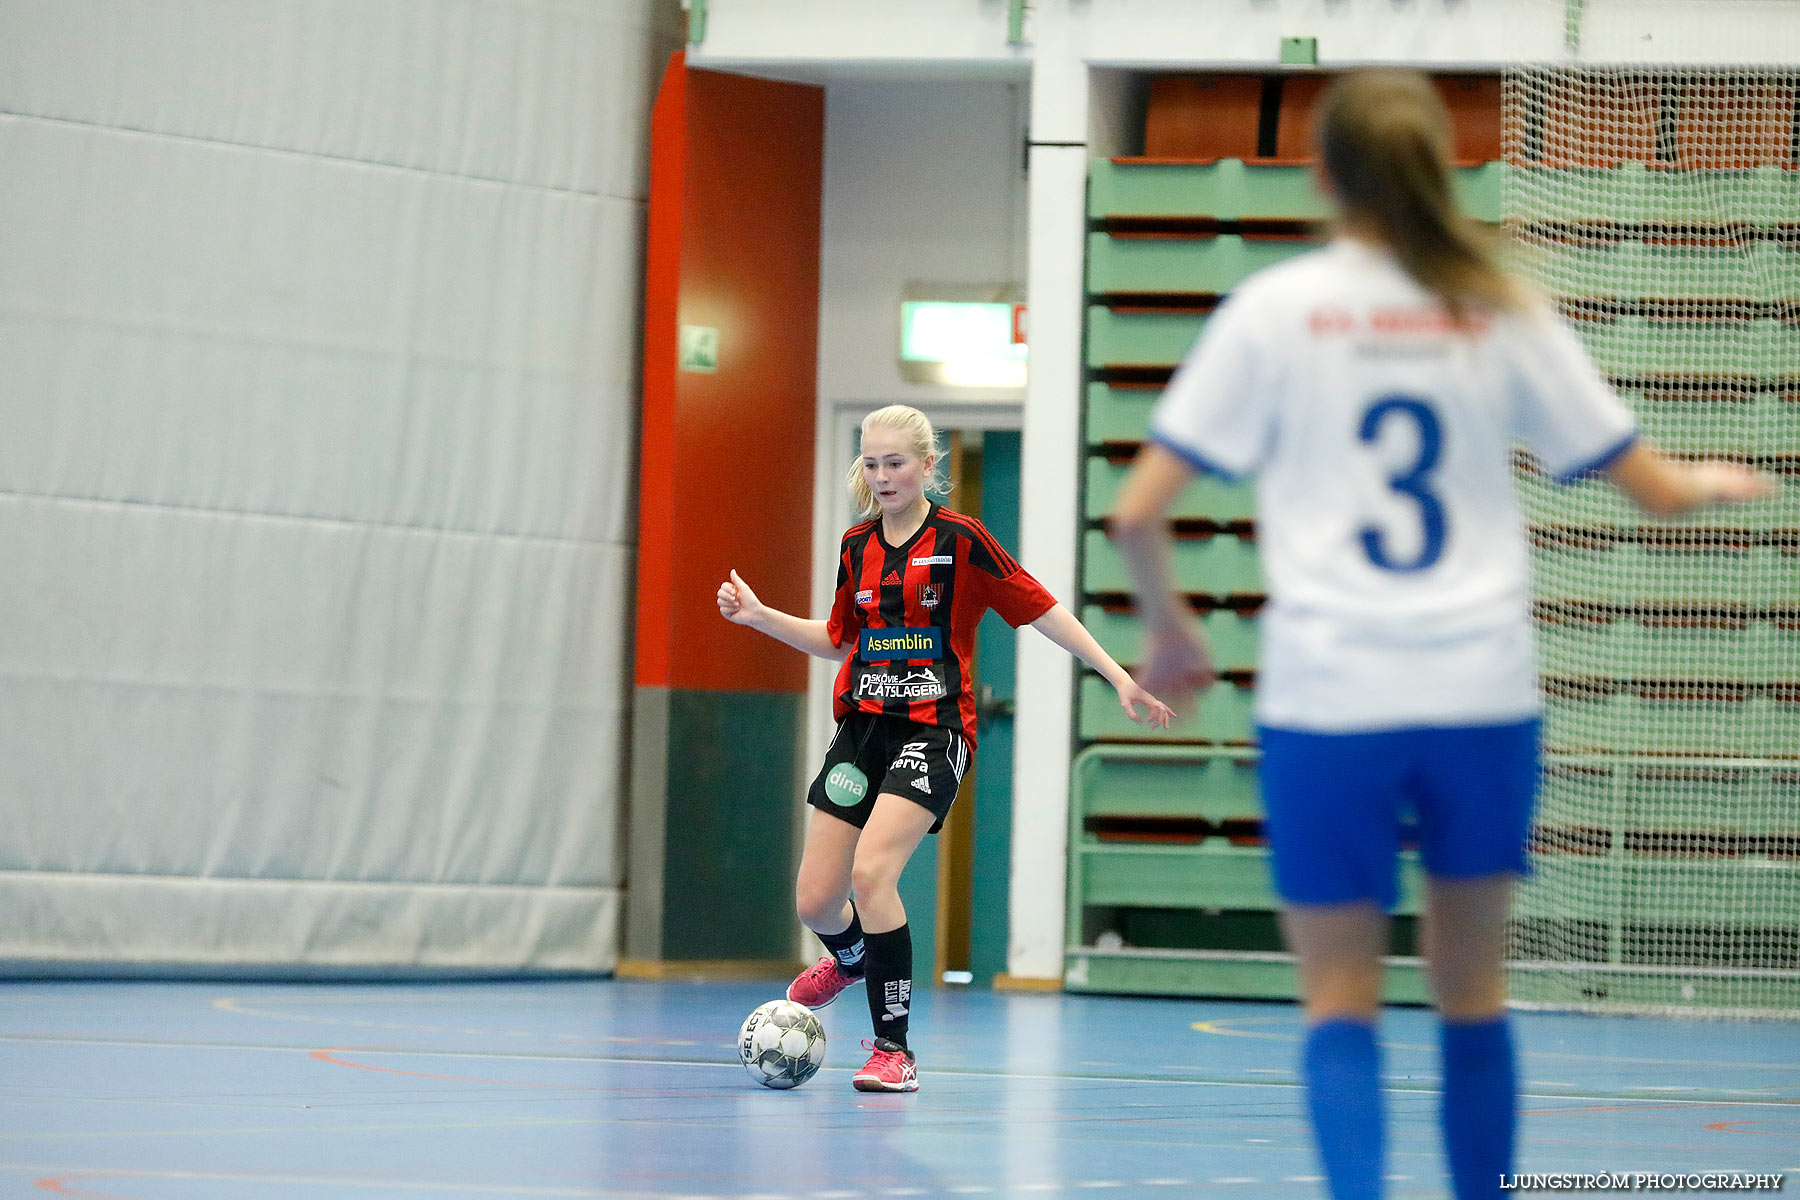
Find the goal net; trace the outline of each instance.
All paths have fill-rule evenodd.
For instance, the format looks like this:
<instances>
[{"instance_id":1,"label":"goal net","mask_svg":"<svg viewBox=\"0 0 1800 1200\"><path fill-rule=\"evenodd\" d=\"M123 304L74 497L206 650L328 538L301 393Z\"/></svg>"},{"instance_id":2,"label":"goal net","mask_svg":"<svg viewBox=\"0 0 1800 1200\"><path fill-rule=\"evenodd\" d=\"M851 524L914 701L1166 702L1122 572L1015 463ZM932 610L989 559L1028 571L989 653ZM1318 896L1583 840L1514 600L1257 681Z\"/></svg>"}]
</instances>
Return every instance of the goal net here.
<instances>
[{"instance_id":1,"label":"goal net","mask_svg":"<svg viewBox=\"0 0 1800 1200\"><path fill-rule=\"evenodd\" d=\"M1533 844L1533 873L1514 908L1512 995L1525 1005L1738 1015L1800 1015L1800 170L1800 70L1526 67L1507 70L1503 82L1506 222L1520 269L1555 297L1655 444L1678 456L1718 456L1754 463L1782 482L1780 497L1743 508L1704 511L1665 523L1639 514L1599 480L1561 489L1522 459L1517 472L1534 554L1534 607L1546 693L1545 767Z\"/></svg>"}]
</instances>

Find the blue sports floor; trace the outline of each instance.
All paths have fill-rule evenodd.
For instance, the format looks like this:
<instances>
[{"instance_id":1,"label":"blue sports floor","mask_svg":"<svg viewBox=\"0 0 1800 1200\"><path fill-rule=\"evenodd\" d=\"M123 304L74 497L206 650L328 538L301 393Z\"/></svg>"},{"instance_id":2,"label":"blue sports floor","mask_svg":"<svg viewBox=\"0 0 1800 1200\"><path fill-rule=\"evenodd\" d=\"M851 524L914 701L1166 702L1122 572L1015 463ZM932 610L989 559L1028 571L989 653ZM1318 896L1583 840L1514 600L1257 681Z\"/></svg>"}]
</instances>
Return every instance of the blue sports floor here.
<instances>
[{"instance_id":1,"label":"blue sports floor","mask_svg":"<svg viewBox=\"0 0 1800 1200\"><path fill-rule=\"evenodd\" d=\"M782 1093L756 1086L735 1059L740 1019L781 985L600 981L369 986L109 983L0 984L0 1197L70 1196L114 1200L369 1200L406 1197L809 1198L1036 1196L1319 1197L1293 1074L1299 1016L1293 1006L945 991L917 995L913 1026L923 1088L917 1095L865 1095L849 1087L869 1018L857 992L821 1013L832 1040L827 1068L800 1090ZM1800 1024L1733 1024L1519 1014L1525 1088L1521 1171L1800 1171ZM1392 1197L1446 1196L1436 1147L1433 1026L1429 1013L1404 1008L1387 1014Z\"/></svg>"}]
</instances>

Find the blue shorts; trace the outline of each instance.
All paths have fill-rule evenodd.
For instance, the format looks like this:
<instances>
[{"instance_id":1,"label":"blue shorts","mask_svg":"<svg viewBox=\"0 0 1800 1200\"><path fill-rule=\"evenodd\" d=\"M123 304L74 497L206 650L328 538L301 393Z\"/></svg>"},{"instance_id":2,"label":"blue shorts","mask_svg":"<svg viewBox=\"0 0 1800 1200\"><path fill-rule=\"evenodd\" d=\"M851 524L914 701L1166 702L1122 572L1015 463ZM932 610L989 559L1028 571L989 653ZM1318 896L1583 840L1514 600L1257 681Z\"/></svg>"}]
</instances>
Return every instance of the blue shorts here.
<instances>
[{"instance_id":1,"label":"blue shorts","mask_svg":"<svg viewBox=\"0 0 1800 1200\"><path fill-rule=\"evenodd\" d=\"M1277 893L1291 904L1335 904L1372 900L1388 911L1398 903L1397 856L1402 842L1416 839L1427 874L1436 878L1463 879L1528 870L1527 846L1538 777L1538 719L1511 724L1328 734L1261 727L1261 787Z\"/></svg>"}]
</instances>

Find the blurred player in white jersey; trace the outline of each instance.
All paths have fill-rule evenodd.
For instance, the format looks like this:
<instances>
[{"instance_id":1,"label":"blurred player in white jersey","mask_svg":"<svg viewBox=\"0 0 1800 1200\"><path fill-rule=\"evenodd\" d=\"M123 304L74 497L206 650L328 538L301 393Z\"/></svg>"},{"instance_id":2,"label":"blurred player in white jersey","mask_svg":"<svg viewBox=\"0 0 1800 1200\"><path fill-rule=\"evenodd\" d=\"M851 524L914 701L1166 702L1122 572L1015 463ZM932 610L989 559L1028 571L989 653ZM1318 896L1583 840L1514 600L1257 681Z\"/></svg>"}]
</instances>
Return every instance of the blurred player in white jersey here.
<instances>
[{"instance_id":1,"label":"blurred player in white jersey","mask_svg":"<svg viewBox=\"0 0 1800 1200\"><path fill-rule=\"evenodd\" d=\"M1248 278L1215 313L1153 413L1150 439L1119 497L1111 533L1131 568L1146 636L1142 683L1158 695L1191 694L1213 678L1201 629L1173 589L1165 512L1196 472L1257 476L1259 541L1270 598L1262 619L1257 705L1263 796L1284 934L1297 957L1308 1026L1302 1062L1316 1144L1335 1200L1367 1200L1382 1194L1384 1132L1376 1026L1401 824L1414 821L1428 883L1421 941L1441 1028L1443 1137L1458 1198L1493 1197L1512 1166L1517 1087L1503 972L1507 907L1526 853L1537 774L1540 706L1529 621L1527 548L1512 485L1512 447L1520 442L1562 481L1600 472L1643 509L1658 516L1771 494L1769 481L1736 464L1673 462L1652 448L1549 302L1501 269L1481 232L1456 212L1448 170L1449 120L1430 82L1411 72L1347 74L1320 101L1321 178L1339 213L1329 245Z\"/></svg>"}]
</instances>

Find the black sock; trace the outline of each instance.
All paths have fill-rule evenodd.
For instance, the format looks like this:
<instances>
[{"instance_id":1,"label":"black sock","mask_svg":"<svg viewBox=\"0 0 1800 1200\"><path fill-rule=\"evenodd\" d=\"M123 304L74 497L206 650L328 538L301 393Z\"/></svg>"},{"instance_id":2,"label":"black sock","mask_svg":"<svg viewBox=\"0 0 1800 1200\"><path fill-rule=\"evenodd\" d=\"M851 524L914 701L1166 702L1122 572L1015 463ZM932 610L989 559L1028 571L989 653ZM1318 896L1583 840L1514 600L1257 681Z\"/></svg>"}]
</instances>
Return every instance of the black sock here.
<instances>
[{"instance_id":1,"label":"black sock","mask_svg":"<svg viewBox=\"0 0 1800 1200\"><path fill-rule=\"evenodd\" d=\"M866 993L876 1037L906 1047L912 980L913 952L909 926L904 924L894 930L864 935L867 951L865 963Z\"/></svg>"},{"instance_id":2,"label":"black sock","mask_svg":"<svg viewBox=\"0 0 1800 1200\"><path fill-rule=\"evenodd\" d=\"M853 977L860 977L864 974L865 936L853 903L850 925L843 931L833 934L817 934L821 941L836 960L839 968L844 974Z\"/></svg>"}]
</instances>

